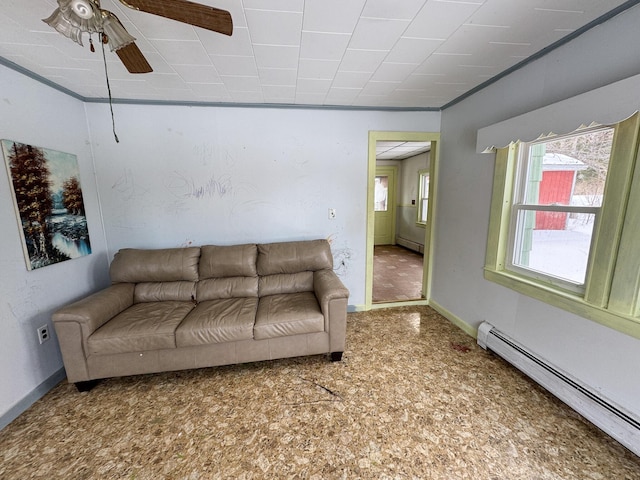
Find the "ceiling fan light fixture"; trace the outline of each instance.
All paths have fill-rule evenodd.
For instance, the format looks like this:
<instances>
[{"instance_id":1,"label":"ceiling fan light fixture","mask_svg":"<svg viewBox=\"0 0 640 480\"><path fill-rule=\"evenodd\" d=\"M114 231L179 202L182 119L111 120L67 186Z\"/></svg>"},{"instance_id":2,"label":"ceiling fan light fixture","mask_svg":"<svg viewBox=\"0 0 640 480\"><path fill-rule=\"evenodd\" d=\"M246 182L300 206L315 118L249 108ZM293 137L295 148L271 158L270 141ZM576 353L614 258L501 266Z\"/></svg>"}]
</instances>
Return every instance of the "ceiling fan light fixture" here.
<instances>
[{"instance_id":1,"label":"ceiling fan light fixture","mask_svg":"<svg viewBox=\"0 0 640 480\"><path fill-rule=\"evenodd\" d=\"M96 33L102 30L102 16L100 8L92 0L58 0L58 7L54 13L44 21L60 32L64 34L56 25L48 22L51 18L56 17L54 21L60 25L64 25L65 21L77 28L79 28L81 32ZM60 10L60 15L55 14Z\"/></svg>"},{"instance_id":2,"label":"ceiling fan light fixture","mask_svg":"<svg viewBox=\"0 0 640 480\"><path fill-rule=\"evenodd\" d=\"M60 10L60 8L56 8L50 17L43 19L43 21L60 33L82 46L82 31L78 26L71 23Z\"/></svg>"},{"instance_id":3,"label":"ceiling fan light fixture","mask_svg":"<svg viewBox=\"0 0 640 480\"><path fill-rule=\"evenodd\" d=\"M95 13L92 6L88 0L71 0L71 6L72 10L81 18L85 19L89 19L93 17Z\"/></svg>"},{"instance_id":4,"label":"ceiling fan light fixture","mask_svg":"<svg viewBox=\"0 0 640 480\"><path fill-rule=\"evenodd\" d=\"M102 24L103 28L103 33L108 37L108 41L111 51L116 51L135 42L136 38L129 34L116 16L110 12L103 11L103 20Z\"/></svg>"}]
</instances>

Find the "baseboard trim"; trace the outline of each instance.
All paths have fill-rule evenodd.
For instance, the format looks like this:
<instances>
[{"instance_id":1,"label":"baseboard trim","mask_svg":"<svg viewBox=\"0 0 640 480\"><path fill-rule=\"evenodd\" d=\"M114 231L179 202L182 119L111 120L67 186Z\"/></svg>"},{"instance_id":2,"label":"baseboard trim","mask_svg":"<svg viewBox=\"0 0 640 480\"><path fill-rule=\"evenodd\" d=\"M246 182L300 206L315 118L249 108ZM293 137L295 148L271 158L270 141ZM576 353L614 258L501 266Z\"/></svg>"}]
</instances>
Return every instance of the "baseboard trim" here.
<instances>
[{"instance_id":1,"label":"baseboard trim","mask_svg":"<svg viewBox=\"0 0 640 480\"><path fill-rule=\"evenodd\" d=\"M37 401L66 378L66 372L64 368L61 368L39 385L5 413L0 416L0 431L8 425L33 405Z\"/></svg>"},{"instance_id":2,"label":"baseboard trim","mask_svg":"<svg viewBox=\"0 0 640 480\"><path fill-rule=\"evenodd\" d=\"M364 305L348 305L347 308L347 312L349 313L366 311L366 309Z\"/></svg>"},{"instance_id":3,"label":"baseboard trim","mask_svg":"<svg viewBox=\"0 0 640 480\"><path fill-rule=\"evenodd\" d=\"M428 302L428 305L439 313L452 323L469 335L475 339L477 339L478 329L474 327L467 323L459 317L451 312L447 309L432 299Z\"/></svg>"}]
</instances>

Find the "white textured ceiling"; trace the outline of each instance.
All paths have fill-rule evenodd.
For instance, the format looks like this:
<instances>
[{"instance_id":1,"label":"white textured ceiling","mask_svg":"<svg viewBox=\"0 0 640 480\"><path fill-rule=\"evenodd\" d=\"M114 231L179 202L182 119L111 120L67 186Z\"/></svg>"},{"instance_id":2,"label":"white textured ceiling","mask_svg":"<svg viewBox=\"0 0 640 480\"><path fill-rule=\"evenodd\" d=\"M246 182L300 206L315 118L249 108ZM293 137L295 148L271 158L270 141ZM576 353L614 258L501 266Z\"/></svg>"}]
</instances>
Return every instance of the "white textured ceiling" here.
<instances>
[{"instance_id":1,"label":"white textured ceiling","mask_svg":"<svg viewBox=\"0 0 640 480\"><path fill-rule=\"evenodd\" d=\"M235 32L229 37L124 7L116 0L101 0L102 8L114 12L132 35L154 70L153 74L129 75L114 53L106 52L112 94L115 99L159 101L415 108L439 108L626 2L622 0L202 0L197 2L231 11ZM103 60L99 45L95 54L89 51L87 37L83 48L41 22L58 6L56 0L2 0L0 4L0 56L85 98L105 98L107 94Z\"/></svg>"}]
</instances>

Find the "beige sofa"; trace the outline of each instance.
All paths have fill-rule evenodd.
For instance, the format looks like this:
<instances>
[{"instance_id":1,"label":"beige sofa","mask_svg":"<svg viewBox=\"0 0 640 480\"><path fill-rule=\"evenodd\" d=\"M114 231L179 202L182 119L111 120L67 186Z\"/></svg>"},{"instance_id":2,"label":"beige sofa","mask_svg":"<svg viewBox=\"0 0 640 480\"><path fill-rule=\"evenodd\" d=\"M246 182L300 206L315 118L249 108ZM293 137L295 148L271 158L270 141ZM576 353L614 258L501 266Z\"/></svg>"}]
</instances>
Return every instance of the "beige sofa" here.
<instances>
[{"instance_id":1,"label":"beige sofa","mask_svg":"<svg viewBox=\"0 0 640 480\"><path fill-rule=\"evenodd\" d=\"M224 246L208 246L154 250L123 249L116 254L110 266L112 286L54 312L53 321L59 341L68 380L82 390L88 390L101 378L205 367L315 354L330 354L332 361L340 361L345 344L347 299L349 293L334 272L331 250L326 240Z\"/></svg>"}]
</instances>

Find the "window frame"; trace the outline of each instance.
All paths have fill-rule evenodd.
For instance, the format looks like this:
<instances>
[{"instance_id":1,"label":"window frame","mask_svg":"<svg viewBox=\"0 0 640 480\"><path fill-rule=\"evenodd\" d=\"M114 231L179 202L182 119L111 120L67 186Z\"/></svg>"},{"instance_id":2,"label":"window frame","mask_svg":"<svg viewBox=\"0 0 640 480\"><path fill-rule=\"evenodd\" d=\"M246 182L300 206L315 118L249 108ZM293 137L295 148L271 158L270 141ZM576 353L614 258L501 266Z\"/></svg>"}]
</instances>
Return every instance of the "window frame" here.
<instances>
[{"instance_id":1,"label":"window frame","mask_svg":"<svg viewBox=\"0 0 640 480\"><path fill-rule=\"evenodd\" d=\"M540 139L529 142L517 142L517 149L514 153L516 160L514 174L513 201L509 221L509 234L507 242L507 255L505 259L505 268L518 274L545 282L562 289L579 294L583 294L585 290L585 283L580 283L556 276L551 273L537 270L519 264L514 261L520 244L519 239L521 232L520 222L522 222L521 212L531 211L538 212L580 213L594 215L594 225L592 233L592 240L596 230L595 226L601 213L602 207L555 204L546 204L534 203L527 200L527 190L532 152L532 147L566 138L583 135L603 130L608 130L612 127L605 125L599 125L593 127L580 129L570 134L549 138ZM586 263L585 282L589 272L589 261ZM592 241L590 249L594 246Z\"/></svg>"},{"instance_id":2,"label":"window frame","mask_svg":"<svg viewBox=\"0 0 640 480\"><path fill-rule=\"evenodd\" d=\"M600 212L595 221L584 287L582 291L577 292L557 285L545 279L536 278L508 269L510 221L513 210L513 192L517 182L516 171L520 142L512 143L505 148L497 149L484 274L486 279L542 301L636 337L640 339L640 257L637 253L637 237L640 233L640 163L638 157L640 114L636 113L624 121L611 125L615 130L607 178Z\"/></svg>"}]
</instances>

